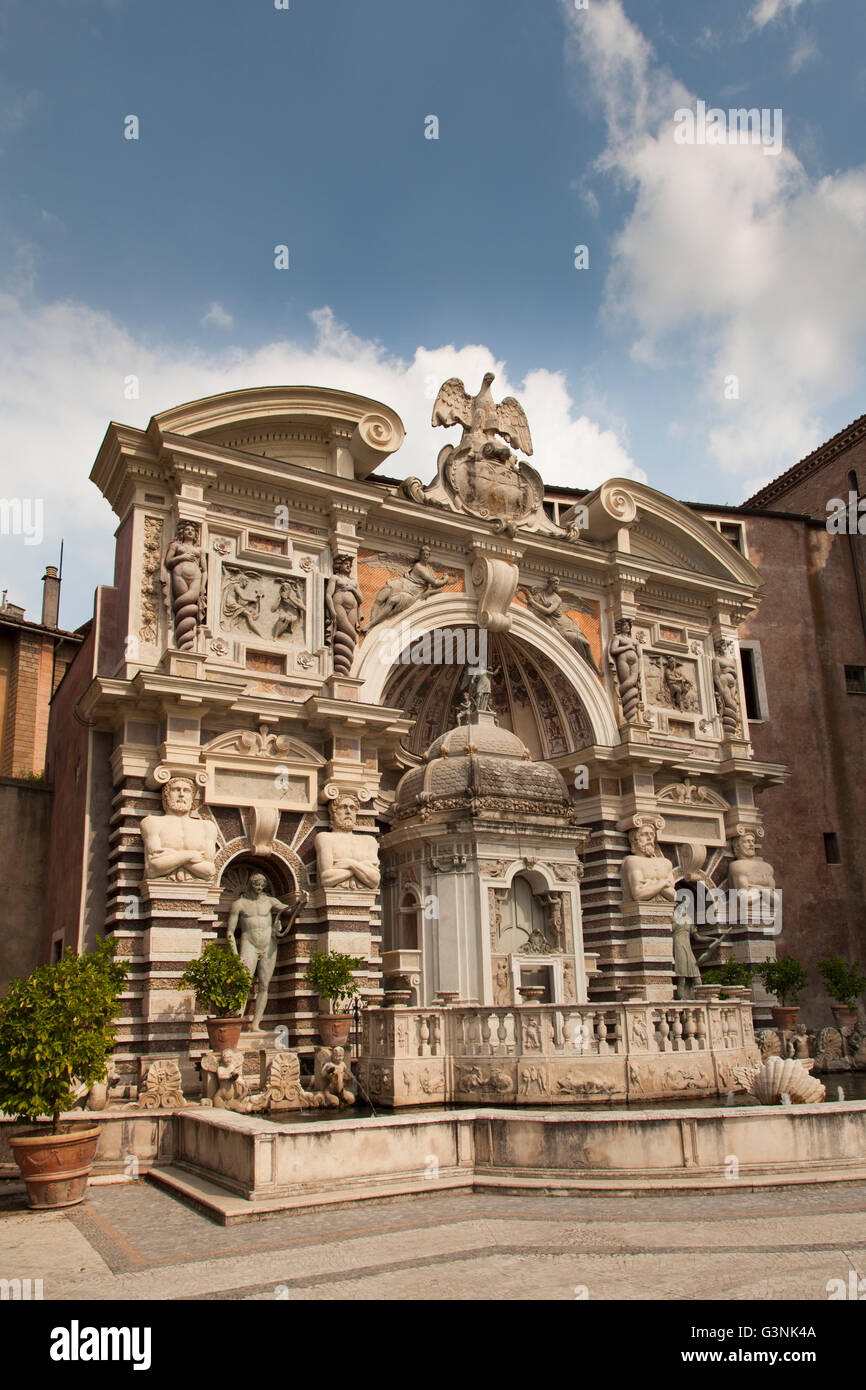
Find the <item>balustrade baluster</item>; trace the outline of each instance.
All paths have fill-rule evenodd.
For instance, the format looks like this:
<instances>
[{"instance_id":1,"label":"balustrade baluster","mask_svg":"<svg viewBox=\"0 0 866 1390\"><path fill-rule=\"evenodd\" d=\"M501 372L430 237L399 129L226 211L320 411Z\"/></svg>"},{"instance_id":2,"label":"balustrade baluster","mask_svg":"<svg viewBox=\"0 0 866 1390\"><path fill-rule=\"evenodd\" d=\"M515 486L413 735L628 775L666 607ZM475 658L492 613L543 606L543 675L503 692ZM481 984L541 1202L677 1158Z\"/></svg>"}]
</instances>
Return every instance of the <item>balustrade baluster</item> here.
<instances>
[{"instance_id":1,"label":"balustrade baluster","mask_svg":"<svg viewBox=\"0 0 866 1390\"><path fill-rule=\"evenodd\" d=\"M604 1012L599 1012L596 1016L596 1033L598 1045L597 1050L599 1054L606 1054L611 1050L607 1042L607 1027Z\"/></svg>"},{"instance_id":2,"label":"balustrade baluster","mask_svg":"<svg viewBox=\"0 0 866 1390\"><path fill-rule=\"evenodd\" d=\"M666 1011L660 1011L658 1026L659 1043L659 1047L662 1052L666 1052L672 1049L669 1038L670 1030Z\"/></svg>"},{"instance_id":3,"label":"balustrade baluster","mask_svg":"<svg viewBox=\"0 0 866 1390\"><path fill-rule=\"evenodd\" d=\"M693 1009L686 1009L683 1012L684 1021L683 1026L685 1049L690 1050L694 1050L695 1046L695 1041L696 1027Z\"/></svg>"},{"instance_id":4,"label":"balustrade baluster","mask_svg":"<svg viewBox=\"0 0 866 1390\"><path fill-rule=\"evenodd\" d=\"M506 1014L503 1010L498 1016L498 1025L497 1030L498 1048L499 1054L506 1053L506 1042L508 1034L506 1023Z\"/></svg>"},{"instance_id":5,"label":"balustrade baluster","mask_svg":"<svg viewBox=\"0 0 866 1390\"><path fill-rule=\"evenodd\" d=\"M696 1045L699 1050L706 1050L709 1045L706 1008L702 1007L695 1010L696 1026Z\"/></svg>"},{"instance_id":6,"label":"balustrade baluster","mask_svg":"<svg viewBox=\"0 0 866 1390\"><path fill-rule=\"evenodd\" d=\"M674 1009L669 1012L672 1019L672 1044L673 1050L682 1050L683 1030L681 1012L679 1009Z\"/></svg>"},{"instance_id":7,"label":"balustrade baluster","mask_svg":"<svg viewBox=\"0 0 866 1390\"><path fill-rule=\"evenodd\" d=\"M480 1050L482 1055L491 1055L493 1050L490 1044L491 1032L491 1020L488 1014L485 1012L480 1015L480 1023L481 1045Z\"/></svg>"}]
</instances>

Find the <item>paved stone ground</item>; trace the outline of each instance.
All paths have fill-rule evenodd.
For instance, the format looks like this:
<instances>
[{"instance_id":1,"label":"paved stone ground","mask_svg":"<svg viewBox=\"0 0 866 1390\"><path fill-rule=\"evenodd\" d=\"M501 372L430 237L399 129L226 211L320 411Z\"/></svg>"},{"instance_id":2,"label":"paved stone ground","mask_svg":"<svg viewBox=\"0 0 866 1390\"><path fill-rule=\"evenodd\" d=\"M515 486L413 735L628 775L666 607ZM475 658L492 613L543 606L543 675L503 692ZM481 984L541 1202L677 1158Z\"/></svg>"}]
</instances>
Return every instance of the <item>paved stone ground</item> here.
<instances>
[{"instance_id":1,"label":"paved stone ground","mask_svg":"<svg viewBox=\"0 0 866 1390\"><path fill-rule=\"evenodd\" d=\"M631 1300L826 1300L828 1280L866 1277L866 1184L844 1184L773 1191L639 1197L437 1194L271 1218L228 1228L218 1226L144 1181L91 1188L86 1203L65 1213L0 1213L0 1278L43 1278L45 1300L147 1299L306 1300Z\"/></svg>"}]
</instances>

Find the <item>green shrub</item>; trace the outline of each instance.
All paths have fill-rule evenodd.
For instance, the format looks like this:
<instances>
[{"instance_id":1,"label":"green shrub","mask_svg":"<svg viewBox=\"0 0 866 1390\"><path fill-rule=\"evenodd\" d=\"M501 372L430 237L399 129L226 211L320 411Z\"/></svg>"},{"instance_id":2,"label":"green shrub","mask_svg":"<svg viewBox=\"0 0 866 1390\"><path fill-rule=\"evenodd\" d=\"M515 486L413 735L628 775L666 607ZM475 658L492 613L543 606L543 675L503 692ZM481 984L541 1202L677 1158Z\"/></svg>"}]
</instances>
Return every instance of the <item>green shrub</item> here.
<instances>
[{"instance_id":1,"label":"green shrub","mask_svg":"<svg viewBox=\"0 0 866 1390\"><path fill-rule=\"evenodd\" d=\"M359 993L359 987L352 972L364 967L366 963L363 958L358 958L334 951L327 952L315 951L311 957L304 977L320 997L328 999L338 1012L342 1003L348 1006L350 1000Z\"/></svg>"},{"instance_id":2,"label":"green shrub","mask_svg":"<svg viewBox=\"0 0 866 1390\"><path fill-rule=\"evenodd\" d=\"M104 1079L115 1038L114 1021L120 1011L120 1000L129 967L114 960L115 940L102 938L90 953L82 955L68 954L55 964L39 966L27 979L12 981L0 1004L0 1111L33 1123L41 1116L50 1114L56 1134L59 1116L75 1102L74 1078L89 1086Z\"/></svg>"},{"instance_id":3,"label":"green shrub","mask_svg":"<svg viewBox=\"0 0 866 1390\"><path fill-rule=\"evenodd\" d=\"M853 1007L866 987L866 976L860 970L858 963L850 963L840 956L831 953L827 958L817 961L818 969L823 979L826 990L831 999L842 1005Z\"/></svg>"},{"instance_id":4,"label":"green shrub","mask_svg":"<svg viewBox=\"0 0 866 1390\"><path fill-rule=\"evenodd\" d=\"M808 980L807 974L800 962L789 954L776 960L769 959L763 962L757 967L757 971L769 993L775 996L781 1006L796 1005L801 991L806 987Z\"/></svg>"},{"instance_id":5,"label":"green shrub","mask_svg":"<svg viewBox=\"0 0 866 1390\"><path fill-rule=\"evenodd\" d=\"M756 968L753 964L741 962L731 954L723 965L710 968L703 973L703 979L706 983L717 984L724 986L751 986L752 976Z\"/></svg>"},{"instance_id":6,"label":"green shrub","mask_svg":"<svg viewBox=\"0 0 866 1390\"><path fill-rule=\"evenodd\" d=\"M253 977L238 955L214 940L206 946L199 957L188 964L178 983L178 989L193 989L199 1010L213 1017L223 1018L239 1016L250 992Z\"/></svg>"}]
</instances>

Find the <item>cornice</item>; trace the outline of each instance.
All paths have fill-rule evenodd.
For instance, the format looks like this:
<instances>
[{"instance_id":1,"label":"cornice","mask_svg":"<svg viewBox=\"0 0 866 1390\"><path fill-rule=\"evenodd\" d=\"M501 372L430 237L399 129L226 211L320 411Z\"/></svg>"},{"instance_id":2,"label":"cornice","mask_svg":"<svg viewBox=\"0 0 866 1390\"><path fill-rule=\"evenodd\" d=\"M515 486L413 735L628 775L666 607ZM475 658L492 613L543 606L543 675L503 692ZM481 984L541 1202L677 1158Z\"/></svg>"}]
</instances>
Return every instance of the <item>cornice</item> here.
<instances>
[{"instance_id":1,"label":"cornice","mask_svg":"<svg viewBox=\"0 0 866 1390\"><path fill-rule=\"evenodd\" d=\"M775 498L783 495L805 479L851 448L866 435L866 415L861 415L842 430L744 501L743 507L765 506Z\"/></svg>"}]
</instances>

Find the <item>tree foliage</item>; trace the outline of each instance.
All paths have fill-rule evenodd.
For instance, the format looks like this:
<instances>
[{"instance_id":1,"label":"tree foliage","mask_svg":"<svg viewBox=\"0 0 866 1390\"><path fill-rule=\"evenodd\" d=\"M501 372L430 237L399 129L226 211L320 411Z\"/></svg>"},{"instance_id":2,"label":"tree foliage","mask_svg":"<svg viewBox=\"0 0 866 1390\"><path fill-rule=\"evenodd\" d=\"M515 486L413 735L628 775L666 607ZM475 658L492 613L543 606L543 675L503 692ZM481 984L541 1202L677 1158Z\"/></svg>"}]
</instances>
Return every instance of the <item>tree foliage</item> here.
<instances>
[{"instance_id":1,"label":"tree foliage","mask_svg":"<svg viewBox=\"0 0 866 1390\"><path fill-rule=\"evenodd\" d=\"M194 989L198 1007L212 1017L225 1018L238 1016L243 1009L254 978L239 957L225 946L213 941L206 946L199 957L188 964L178 983L178 989Z\"/></svg>"},{"instance_id":2,"label":"tree foliage","mask_svg":"<svg viewBox=\"0 0 866 1390\"><path fill-rule=\"evenodd\" d=\"M761 977L768 992L776 996L781 1006L796 1005L800 993L808 984L808 976L801 963L795 958L789 955L785 955L776 960L769 959L761 963L757 972Z\"/></svg>"},{"instance_id":3,"label":"tree foliage","mask_svg":"<svg viewBox=\"0 0 866 1390\"><path fill-rule=\"evenodd\" d=\"M310 958L305 975L306 979L320 997L328 999L338 1011L341 1004L347 1004L359 991L359 986L353 975L353 971L364 968L366 962L361 958L354 957L335 951L325 952L315 951Z\"/></svg>"},{"instance_id":4,"label":"tree foliage","mask_svg":"<svg viewBox=\"0 0 866 1390\"><path fill-rule=\"evenodd\" d=\"M826 990L831 999L844 1006L853 1007L866 987L866 976L861 971L858 963L850 963L838 955L831 952L829 956L817 962L818 969L823 979Z\"/></svg>"},{"instance_id":5,"label":"tree foliage","mask_svg":"<svg viewBox=\"0 0 866 1390\"><path fill-rule=\"evenodd\" d=\"M55 1133L58 1128L58 1116L75 1102L74 1078L89 1086L103 1079L115 1040L114 1021L120 1011L120 997L126 981L129 966L114 960L115 940L110 938L99 940L92 951L83 955L67 954L56 964L39 966L27 979L13 980L0 1003L0 1111L33 1123L42 1115L51 1115Z\"/></svg>"}]
</instances>

